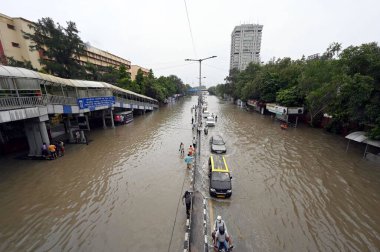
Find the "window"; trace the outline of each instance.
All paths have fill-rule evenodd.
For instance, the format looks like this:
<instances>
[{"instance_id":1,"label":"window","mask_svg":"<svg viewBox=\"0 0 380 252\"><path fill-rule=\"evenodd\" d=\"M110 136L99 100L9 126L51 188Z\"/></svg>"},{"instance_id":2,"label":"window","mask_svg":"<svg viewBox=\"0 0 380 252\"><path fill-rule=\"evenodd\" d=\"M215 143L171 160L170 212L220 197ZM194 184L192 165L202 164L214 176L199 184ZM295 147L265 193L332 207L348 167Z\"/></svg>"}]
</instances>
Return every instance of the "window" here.
<instances>
[{"instance_id":1,"label":"window","mask_svg":"<svg viewBox=\"0 0 380 252\"><path fill-rule=\"evenodd\" d=\"M12 42L12 46L15 47L20 48L20 47L19 43Z\"/></svg>"},{"instance_id":2,"label":"window","mask_svg":"<svg viewBox=\"0 0 380 252\"><path fill-rule=\"evenodd\" d=\"M7 24L7 27L10 29L15 30L15 26L13 25Z\"/></svg>"}]
</instances>

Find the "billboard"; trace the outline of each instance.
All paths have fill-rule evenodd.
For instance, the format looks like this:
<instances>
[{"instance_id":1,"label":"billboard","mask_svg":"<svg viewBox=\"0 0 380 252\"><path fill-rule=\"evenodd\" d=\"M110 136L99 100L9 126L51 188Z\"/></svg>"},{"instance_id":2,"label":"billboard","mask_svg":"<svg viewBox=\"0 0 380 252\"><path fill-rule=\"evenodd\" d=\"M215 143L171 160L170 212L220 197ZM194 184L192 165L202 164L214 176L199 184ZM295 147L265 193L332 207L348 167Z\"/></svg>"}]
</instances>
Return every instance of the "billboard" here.
<instances>
[{"instance_id":1,"label":"billboard","mask_svg":"<svg viewBox=\"0 0 380 252\"><path fill-rule=\"evenodd\" d=\"M93 110L97 107L107 106L108 107L113 106L111 105L115 104L115 98L114 96L111 96L107 97L97 97L81 98L77 99L77 103L80 109L88 109Z\"/></svg>"}]
</instances>

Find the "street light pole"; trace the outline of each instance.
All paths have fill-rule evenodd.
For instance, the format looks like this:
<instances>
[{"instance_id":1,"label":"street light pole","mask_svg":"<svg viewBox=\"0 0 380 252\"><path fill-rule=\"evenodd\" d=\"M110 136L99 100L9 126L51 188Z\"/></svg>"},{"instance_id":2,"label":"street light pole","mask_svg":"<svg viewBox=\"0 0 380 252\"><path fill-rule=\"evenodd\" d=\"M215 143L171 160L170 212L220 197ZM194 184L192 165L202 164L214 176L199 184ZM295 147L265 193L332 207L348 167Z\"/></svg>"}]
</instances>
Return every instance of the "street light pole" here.
<instances>
[{"instance_id":1,"label":"street light pole","mask_svg":"<svg viewBox=\"0 0 380 252\"><path fill-rule=\"evenodd\" d=\"M202 78L201 73L201 67L202 61L213 58L215 58L218 56L212 56L210 57L209 57L201 59L185 59L185 61L198 61L199 63L199 79L198 102L198 126L196 130L197 130L198 133L198 129L201 127L202 117L202 110L201 101L202 97L201 86L201 82ZM198 153L200 153L200 144L201 146L200 139L200 132L196 135L198 135Z\"/></svg>"},{"instance_id":2,"label":"street light pole","mask_svg":"<svg viewBox=\"0 0 380 252\"><path fill-rule=\"evenodd\" d=\"M218 56L213 56L209 57L201 59L185 59L185 61L198 61L199 63L199 90L201 87L201 65L202 61L213 58L215 58Z\"/></svg>"},{"instance_id":3,"label":"street light pole","mask_svg":"<svg viewBox=\"0 0 380 252\"><path fill-rule=\"evenodd\" d=\"M201 78L202 80L201 73L201 67L202 61L213 58L215 58L218 56L212 56L210 57L209 57L201 59L185 59L185 61L198 61L199 63L199 94L198 92L199 97L198 104L200 109L201 103ZM200 117L198 118L201 118L201 116L199 112ZM200 125L200 120L198 122Z\"/></svg>"}]
</instances>

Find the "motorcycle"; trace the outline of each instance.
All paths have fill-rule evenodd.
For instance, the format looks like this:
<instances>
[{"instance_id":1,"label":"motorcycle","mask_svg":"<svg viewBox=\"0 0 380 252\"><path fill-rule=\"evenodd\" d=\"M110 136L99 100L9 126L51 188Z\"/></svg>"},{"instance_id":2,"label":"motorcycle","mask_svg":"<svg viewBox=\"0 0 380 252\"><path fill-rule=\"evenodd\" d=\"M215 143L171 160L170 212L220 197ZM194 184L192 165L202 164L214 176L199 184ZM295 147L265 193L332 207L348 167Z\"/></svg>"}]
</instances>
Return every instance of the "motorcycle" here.
<instances>
[{"instance_id":1,"label":"motorcycle","mask_svg":"<svg viewBox=\"0 0 380 252\"><path fill-rule=\"evenodd\" d=\"M214 247L215 252L231 252L234 247L234 245L232 245L227 248L223 245L222 245L218 248L216 244Z\"/></svg>"}]
</instances>

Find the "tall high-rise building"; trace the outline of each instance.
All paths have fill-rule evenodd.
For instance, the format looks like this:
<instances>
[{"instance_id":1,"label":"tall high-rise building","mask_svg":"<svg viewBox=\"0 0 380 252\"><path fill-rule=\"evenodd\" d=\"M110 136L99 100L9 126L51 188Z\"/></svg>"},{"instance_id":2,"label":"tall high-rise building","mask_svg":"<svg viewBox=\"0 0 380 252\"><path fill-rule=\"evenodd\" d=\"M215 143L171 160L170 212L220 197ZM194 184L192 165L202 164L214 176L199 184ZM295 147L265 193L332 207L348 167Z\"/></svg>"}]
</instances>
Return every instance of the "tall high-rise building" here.
<instances>
[{"instance_id":1,"label":"tall high-rise building","mask_svg":"<svg viewBox=\"0 0 380 252\"><path fill-rule=\"evenodd\" d=\"M260 63L260 53L263 25L255 24L244 24L235 27L231 35L231 45L230 66L230 70L236 68L240 71L246 68L250 62Z\"/></svg>"}]
</instances>

